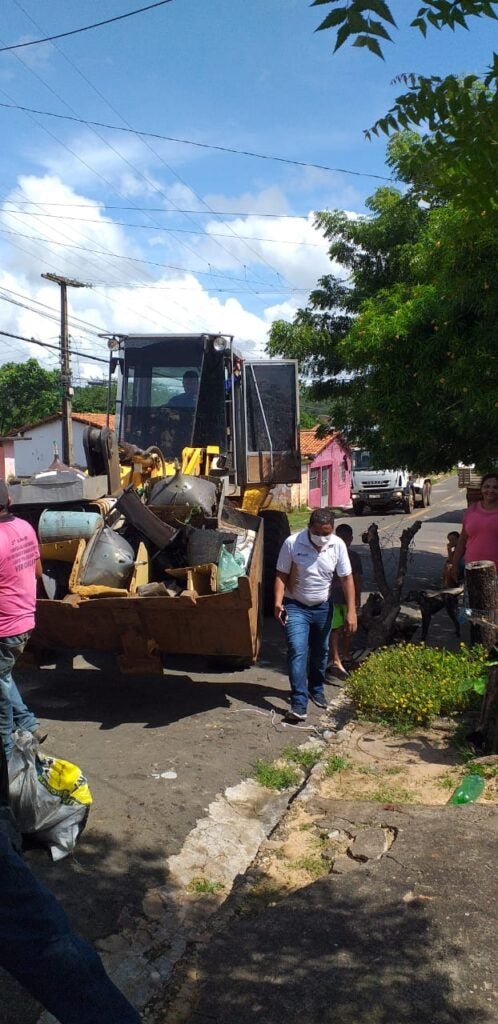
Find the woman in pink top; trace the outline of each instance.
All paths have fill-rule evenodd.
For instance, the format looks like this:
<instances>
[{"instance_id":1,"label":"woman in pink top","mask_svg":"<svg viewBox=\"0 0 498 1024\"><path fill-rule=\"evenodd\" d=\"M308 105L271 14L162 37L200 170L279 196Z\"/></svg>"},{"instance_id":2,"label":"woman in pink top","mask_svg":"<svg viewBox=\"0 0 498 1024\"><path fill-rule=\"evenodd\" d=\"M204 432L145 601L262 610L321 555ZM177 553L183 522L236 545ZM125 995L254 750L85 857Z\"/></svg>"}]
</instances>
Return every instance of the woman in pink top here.
<instances>
[{"instance_id":1,"label":"woman in pink top","mask_svg":"<svg viewBox=\"0 0 498 1024\"><path fill-rule=\"evenodd\" d=\"M463 527L456 546L453 558L453 576L457 579L459 560L463 557L466 564L473 561L484 560L493 561L498 570L498 475L494 473L488 473L481 480L481 500L468 508L463 520Z\"/></svg>"}]
</instances>

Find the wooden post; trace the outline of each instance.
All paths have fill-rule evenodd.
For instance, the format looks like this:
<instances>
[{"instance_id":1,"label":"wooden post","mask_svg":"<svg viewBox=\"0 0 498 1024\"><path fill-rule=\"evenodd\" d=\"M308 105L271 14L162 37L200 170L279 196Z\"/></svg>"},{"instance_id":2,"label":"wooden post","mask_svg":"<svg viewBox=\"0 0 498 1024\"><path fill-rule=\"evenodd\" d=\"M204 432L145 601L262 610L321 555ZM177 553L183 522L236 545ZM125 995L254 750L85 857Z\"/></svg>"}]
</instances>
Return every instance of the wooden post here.
<instances>
[{"instance_id":1,"label":"wooden post","mask_svg":"<svg viewBox=\"0 0 498 1024\"><path fill-rule=\"evenodd\" d=\"M476 621L471 623L471 644L482 644L488 652L495 644L498 638L495 626L496 594L496 570L494 562L482 560L468 563L465 568L465 574L466 590L469 608L477 612Z\"/></svg>"},{"instance_id":2,"label":"wooden post","mask_svg":"<svg viewBox=\"0 0 498 1024\"><path fill-rule=\"evenodd\" d=\"M476 621L471 622L471 644L483 644L488 652L493 651L498 641L498 626L496 622L496 568L494 562L482 560L466 564L465 578L469 609L476 612ZM483 698L477 732L482 734L484 748L493 752L498 751L498 672L496 668L490 668L487 689Z\"/></svg>"}]
</instances>

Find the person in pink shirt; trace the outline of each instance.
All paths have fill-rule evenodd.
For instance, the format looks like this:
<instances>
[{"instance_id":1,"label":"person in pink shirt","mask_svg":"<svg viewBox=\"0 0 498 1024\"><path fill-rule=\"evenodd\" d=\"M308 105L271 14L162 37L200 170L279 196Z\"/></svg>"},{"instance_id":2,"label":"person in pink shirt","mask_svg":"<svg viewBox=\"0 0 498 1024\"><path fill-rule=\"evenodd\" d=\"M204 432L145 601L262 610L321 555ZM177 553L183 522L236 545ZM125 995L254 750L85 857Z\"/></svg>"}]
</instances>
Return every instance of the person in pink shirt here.
<instances>
[{"instance_id":1,"label":"person in pink shirt","mask_svg":"<svg viewBox=\"0 0 498 1024\"><path fill-rule=\"evenodd\" d=\"M486 560L493 561L498 570L498 473L488 473L481 480L481 500L468 508L464 516L462 529L454 551L452 573L453 579L457 580L459 562L463 558L466 564L473 561Z\"/></svg>"},{"instance_id":2,"label":"person in pink shirt","mask_svg":"<svg viewBox=\"0 0 498 1024\"><path fill-rule=\"evenodd\" d=\"M11 501L5 481L0 479L0 733L7 758L11 755L13 747L13 732L17 729L29 730L41 741L38 719L24 703L12 676L12 669L25 648L35 623L36 579L42 572L37 536L30 524L10 513L9 508Z\"/></svg>"}]
</instances>

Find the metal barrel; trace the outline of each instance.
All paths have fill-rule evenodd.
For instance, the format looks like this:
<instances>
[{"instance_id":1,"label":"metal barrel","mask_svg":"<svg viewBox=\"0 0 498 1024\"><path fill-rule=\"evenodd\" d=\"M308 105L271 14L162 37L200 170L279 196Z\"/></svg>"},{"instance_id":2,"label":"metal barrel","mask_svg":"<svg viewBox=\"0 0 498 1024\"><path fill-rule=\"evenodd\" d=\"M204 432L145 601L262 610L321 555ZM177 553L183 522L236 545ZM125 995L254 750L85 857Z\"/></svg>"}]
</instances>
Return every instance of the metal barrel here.
<instances>
[{"instance_id":1,"label":"metal barrel","mask_svg":"<svg viewBox=\"0 0 498 1024\"><path fill-rule=\"evenodd\" d=\"M98 528L102 526L103 522L102 516L98 513L83 511L51 510L45 509L40 517L38 527L38 535L41 543L74 539L90 539Z\"/></svg>"}]
</instances>

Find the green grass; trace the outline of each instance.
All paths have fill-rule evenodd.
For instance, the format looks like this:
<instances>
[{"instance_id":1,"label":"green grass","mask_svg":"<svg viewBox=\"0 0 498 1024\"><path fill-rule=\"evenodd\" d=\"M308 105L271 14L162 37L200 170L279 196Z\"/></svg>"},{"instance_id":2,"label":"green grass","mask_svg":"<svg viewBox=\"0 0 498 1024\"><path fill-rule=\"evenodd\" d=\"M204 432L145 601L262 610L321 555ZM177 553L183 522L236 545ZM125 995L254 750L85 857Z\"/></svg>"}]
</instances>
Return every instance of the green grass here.
<instances>
[{"instance_id":1,"label":"green grass","mask_svg":"<svg viewBox=\"0 0 498 1024\"><path fill-rule=\"evenodd\" d=\"M346 770L352 767L352 762L346 757L339 755L333 755L325 761L325 776L333 776L335 773Z\"/></svg>"},{"instance_id":2,"label":"green grass","mask_svg":"<svg viewBox=\"0 0 498 1024\"><path fill-rule=\"evenodd\" d=\"M486 779L494 778L498 776L498 764L473 764L468 761L466 775L471 774L479 775Z\"/></svg>"},{"instance_id":3,"label":"green grass","mask_svg":"<svg viewBox=\"0 0 498 1024\"><path fill-rule=\"evenodd\" d=\"M386 803L405 803L407 804L416 802L416 795L413 790L401 788L393 786L384 785L375 791L362 793L358 795L358 799L375 802Z\"/></svg>"},{"instance_id":4,"label":"green grass","mask_svg":"<svg viewBox=\"0 0 498 1024\"><path fill-rule=\"evenodd\" d=\"M325 861L319 856L315 857L311 856L305 856L290 863L290 868L297 870L303 870L314 877L319 877L329 872L329 868Z\"/></svg>"},{"instance_id":5,"label":"green grass","mask_svg":"<svg viewBox=\"0 0 498 1024\"><path fill-rule=\"evenodd\" d=\"M196 877L187 885L187 891L200 895L216 895L224 889L223 883L201 877Z\"/></svg>"},{"instance_id":6,"label":"green grass","mask_svg":"<svg viewBox=\"0 0 498 1024\"><path fill-rule=\"evenodd\" d=\"M280 767L271 762L260 760L255 765L253 777L263 786L268 789L279 790L283 790L298 784L299 780L299 775L295 768L289 765Z\"/></svg>"},{"instance_id":7,"label":"green grass","mask_svg":"<svg viewBox=\"0 0 498 1024\"><path fill-rule=\"evenodd\" d=\"M458 779L456 776L449 773L447 773L437 780L437 781L440 786L449 790L455 789L458 784Z\"/></svg>"},{"instance_id":8,"label":"green grass","mask_svg":"<svg viewBox=\"0 0 498 1024\"><path fill-rule=\"evenodd\" d=\"M305 770L310 770L320 761L322 753L321 749L313 748L302 749L297 747L290 746L285 748L282 752L282 757L290 762L298 765Z\"/></svg>"},{"instance_id":9,"label":"green grass","mask_svg":"<svg viewBox=\"0 0 498 1024\"><path fill-rule=\"evenodd\" d=\"M287 513L291 532L304 529L308 524L312 509L305 507L293 510ZM334 509L334 511L337 519L343 514L341 509Z\"/></svg>"}]
</instances>

